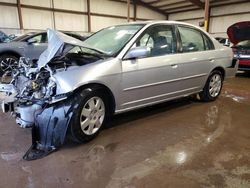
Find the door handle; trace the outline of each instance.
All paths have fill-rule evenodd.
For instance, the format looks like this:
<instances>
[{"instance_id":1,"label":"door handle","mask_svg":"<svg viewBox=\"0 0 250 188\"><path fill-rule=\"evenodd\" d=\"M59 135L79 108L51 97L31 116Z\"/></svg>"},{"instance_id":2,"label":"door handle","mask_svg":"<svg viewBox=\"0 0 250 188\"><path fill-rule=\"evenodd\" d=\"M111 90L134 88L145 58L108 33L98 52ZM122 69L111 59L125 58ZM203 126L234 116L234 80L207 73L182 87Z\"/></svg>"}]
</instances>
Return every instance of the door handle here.
<instances>
[{"instance_id":1,"label":"door handle","mask_svg":"<svg viewBox=\"0 0 250 188\"><path fill-rule=\"evenodd\" d=\"M177 68L179 66L176 64L171 64L172 69L173 68Z\"/></svg>"},{"instance_id":2,"label":"door handle","mask_svg":"<svg viewBox=\"0 0 250 188\"><path fill-rule=\"evenodd\" d=\"M212 58L208 60L210 61L209 62L213 63L214 62L216 61Z\"/></svg>"}]
</instances>

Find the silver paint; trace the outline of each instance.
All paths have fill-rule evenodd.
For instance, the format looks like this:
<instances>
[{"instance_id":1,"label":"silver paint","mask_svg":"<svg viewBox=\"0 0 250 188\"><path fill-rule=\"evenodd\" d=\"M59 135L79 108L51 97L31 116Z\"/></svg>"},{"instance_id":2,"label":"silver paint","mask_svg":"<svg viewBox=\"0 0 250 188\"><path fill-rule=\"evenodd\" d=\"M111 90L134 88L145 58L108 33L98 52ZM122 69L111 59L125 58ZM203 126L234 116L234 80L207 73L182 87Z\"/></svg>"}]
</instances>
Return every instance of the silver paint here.
<instances>
[{"instance_id":1,"label":"silver paint","mask_svg":"<svg viewBox=\"0 0 250 188\"><path fill-rule=\"evenodd\" d=\"M86 102L82 109L80 117L80 123L82 131L87 135L92 135L96 133L100 128L104 120L105 114L105 107L104 103L101 98L97 97L92 97Z\"/></svg>"},{"instance_id":2,"label":"silver paint","mask_svg":"<svg viewBox=\"0 0 250 188\"><path fill-rule=\"evenodd\" d=\"M195 27L185 23L169 21L160 21L158 22L143 22L147 25L136 34L116 57L98 61L92 64L80 67L72 67L65 72L59 72L54 75L54 78L58 86L57 91L58 94L70 92L86 84L95 83L101 84L109 88L115 98L116 106L116 113L121 112L142 106L153 104L163 101L172 99L174 97L170 93L178 92L178 97L182 97L188 94L196 93L202 90L211 71L218 67L225 69L225 78L235 76L236 69L228 69L231 65L233 56L232 49L221 45L214 39L198 27L195 28L206 34L214 43L215 49L211 50L178 54L169 54L161 56L134 59L128 60L124 59L129 50L143 31L152 25L157 24L180 24ZM190 88L197 88L191 91L190 93Z\"/></svg>"},{"instance_id":3,"label":"silver paint","mask_svg":"<svg viewBox=\"0 0 250 188\"><path fill-rule=\"evenodd\" d=\"M225 78L234 76L237 69L237 64L235 68L226 68L231 66L233 57L233 53L231 48L225 47L220 44L201 29L186 23L170 21L152 21L148 22L143 22L145 25L124 47L116 57L112 57L82 66L74 66L70 67L65 71L59 71L52 75L52 79L57 84L56 95L71 92L82 86L89 84L100 84L106 86L113 94L115 102L115 112L118 113L153 104L181 97L200 92L204 87L210 73L216 68L222 68L225 72ZM146 29L155 24L164 24L171 25L179 24L194 27L199 30L210 38L215 46L214 50L185 53L168 54L160 56L131 59L125 59L127 54L137 39ZM50 59L58 52L64 43L73 44L86 47L84 43L80 42L76 42L70 38L63 35L58 32L53 32L57 37L58 45L52 46L51 51L47 50L41 56L39 60L40 67L45 66Z\"/></svg>"}]
</instances>

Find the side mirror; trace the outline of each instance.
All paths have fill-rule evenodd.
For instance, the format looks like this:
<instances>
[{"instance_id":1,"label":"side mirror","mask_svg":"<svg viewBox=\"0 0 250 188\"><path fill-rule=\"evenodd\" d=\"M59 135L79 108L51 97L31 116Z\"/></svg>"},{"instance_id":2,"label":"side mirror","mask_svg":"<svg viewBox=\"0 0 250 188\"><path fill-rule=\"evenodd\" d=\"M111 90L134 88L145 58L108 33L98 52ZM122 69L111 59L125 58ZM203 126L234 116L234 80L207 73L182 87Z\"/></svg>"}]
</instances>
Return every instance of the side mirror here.
<instances>
[{"instance_id":1,"label":"side mirror","mask_svg":"<svg viewBox=\"0 0 250 188\"><path fill-rule=\"evenodd\" d=\"M28 38L27 43L30 44L37 43L37 40L33 38L29 39Z\"/></svg>"},{"instance_id":2,"label":"side mirror","mask_svg":"<svg viewBox=\"0 0 250 188\"><path fill-rule=\"evenodd\" d=\"M7 37L11 40L12 40L17 37L13 34L11 34Z\"/></svg>"},{"instance_id":3,"label":"side mirror","mask_svg":"<svg viewBox=\"0 0 250 188\"><path fill-rule=\"evenodd\" d=\"M125 57L125 59L133 59L147 57L151 54L150 53L151 49L148 47L134 47L136 48L131 48L128 52Z\"/></svg>"}]
</instances>

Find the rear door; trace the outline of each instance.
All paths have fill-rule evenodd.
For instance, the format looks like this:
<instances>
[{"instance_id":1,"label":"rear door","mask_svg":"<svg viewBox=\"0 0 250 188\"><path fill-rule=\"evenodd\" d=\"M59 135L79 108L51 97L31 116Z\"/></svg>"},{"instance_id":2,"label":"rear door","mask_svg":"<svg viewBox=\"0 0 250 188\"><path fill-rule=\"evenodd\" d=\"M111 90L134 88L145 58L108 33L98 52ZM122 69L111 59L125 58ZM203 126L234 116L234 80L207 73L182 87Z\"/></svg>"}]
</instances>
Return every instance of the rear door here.
<instances>
[{"instance_id":1,"label":"rear door","mask_svg":"<svg viewBox=\"0 0 250 188\"><path fill-rule=\"evenodd\" d=\"M180 62L178 65L178 69L181 74L182 79L181 80L181 85L182 89L186 89L191 88L198 91L203 88L206 81L207 77L215 63L216 59L215 58L216 56L213 44L209 37L197 29L192 27L182 25L178 25L177 28L178 28L180 48L179 59L180 57Z\"/></svg>"}]
</instances>

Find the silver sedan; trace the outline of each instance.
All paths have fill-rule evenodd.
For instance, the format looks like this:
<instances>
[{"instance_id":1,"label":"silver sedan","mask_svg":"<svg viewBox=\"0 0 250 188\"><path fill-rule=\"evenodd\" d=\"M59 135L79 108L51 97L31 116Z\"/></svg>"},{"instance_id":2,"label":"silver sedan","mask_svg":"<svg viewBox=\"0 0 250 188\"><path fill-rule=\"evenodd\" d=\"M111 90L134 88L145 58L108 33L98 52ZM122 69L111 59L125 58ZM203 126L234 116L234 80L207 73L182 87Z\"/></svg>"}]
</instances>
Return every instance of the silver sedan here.
<instances>
[{"instance_id":1,"label":"silver sedan","mask_svg":"<svg viewBox=\"0 0 250 188\"><path fill-rule=\"evenodd\" d=\"M74 39L56 31L48 30L48 36L49 44L47 49L40 57L37 64L30 67L29 63L20 62L19 68L16 72L12 84L1 84L0 90L13 93L15 99L3 105L4 111L13 110L18 123L23 127L34 126L33 136L34 144L33 149L45 150L49 152L62 145L67 131L76 142L85 142L91 140L99 133L109 115L117 114L174 99L194 94L198 94L201 101L214 101L220 94L224 79L235 75L238 63L233 57L232 49L223 46L201 29L186 23L169 21L161 21L138 22L109 27L96 33L83 42Z\"/></svg>"}]
</instances>

